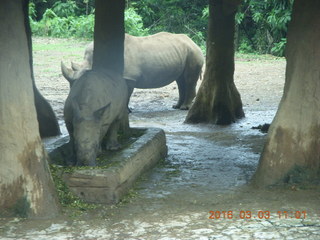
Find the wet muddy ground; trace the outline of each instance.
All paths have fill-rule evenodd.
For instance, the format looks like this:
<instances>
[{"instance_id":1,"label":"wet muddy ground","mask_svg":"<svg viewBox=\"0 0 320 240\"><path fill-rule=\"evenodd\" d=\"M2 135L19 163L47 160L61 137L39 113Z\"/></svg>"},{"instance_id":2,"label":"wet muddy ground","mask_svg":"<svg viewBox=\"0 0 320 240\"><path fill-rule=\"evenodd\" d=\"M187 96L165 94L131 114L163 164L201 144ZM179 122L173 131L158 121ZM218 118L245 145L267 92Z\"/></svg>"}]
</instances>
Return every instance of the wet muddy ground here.
<instances>
[{"instance_id":1,"label":"wet muddy ground","mask_svg":"<svg viewBox=\"0 0 320 240\"><path fill-rule=\"evenodd\" d=\"M15 219L8 221L1 220L0 235L3 239L19 238L24 239L237 239L320 239L320 192L317 186L298 186L292 185L266 189L253 189L248 184L256 169L266 136L252 127L272 121L282 94L285 71L285 60L266 57L256 59L248 56L237 56L235 78L236 85L241 95L246 117L229 126L217 126L200 124L190 125L183 123L187 112L170 108L178 100L178 91L174 83L164 88L148 90L135 90L130 103L133 111L130 116L130 126L149 127L158 127L164 129L166 133L168 149L168 157L162 161L151 171L143 175L124 202L114 206L101 206L96 210L88 211L80 216L70 217L69 213L57 219L48 221L30 221ZM52 105L59 119L63 123L62 109L69 90L68 82L61 76L60 61L81 60L85 43L71 40L44 39L36 38L34 56L35 74L38 87Z\"/></svg>"}]
</instances>

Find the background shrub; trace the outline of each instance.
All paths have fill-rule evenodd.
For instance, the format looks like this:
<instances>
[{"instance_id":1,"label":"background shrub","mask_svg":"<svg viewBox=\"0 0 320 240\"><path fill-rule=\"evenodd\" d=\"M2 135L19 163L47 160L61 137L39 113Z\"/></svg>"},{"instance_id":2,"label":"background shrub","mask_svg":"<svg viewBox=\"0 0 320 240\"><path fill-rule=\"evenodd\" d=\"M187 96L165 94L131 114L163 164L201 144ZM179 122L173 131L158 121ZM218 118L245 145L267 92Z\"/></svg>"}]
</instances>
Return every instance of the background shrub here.
<instances>
[{"instance_id":1,"label":"background shrub","mask_svg":"<svg viewBox=\"0 0 320 240\"><path fill-rule=\"evenodd\" d=\"M168 0L164 1L154 0L127 0L125 15L125 29L127 33L137 36L143 36L163 31L175 33L183 33L189 35L202 49L205 53L206 44L207 28L209 13L207 0ZM283 56L286 43L286 36L288 24L291 18L291 13L293 0L243 0L236 17L236 22L235 45L236 49L242 53L249 53L272 54L279 56ZM94 0L31 0L29 9L31 26L34 35L39 36L64 37L68 38L70 37L92 39L94 28Z\"/></svg>"}]
</instances>

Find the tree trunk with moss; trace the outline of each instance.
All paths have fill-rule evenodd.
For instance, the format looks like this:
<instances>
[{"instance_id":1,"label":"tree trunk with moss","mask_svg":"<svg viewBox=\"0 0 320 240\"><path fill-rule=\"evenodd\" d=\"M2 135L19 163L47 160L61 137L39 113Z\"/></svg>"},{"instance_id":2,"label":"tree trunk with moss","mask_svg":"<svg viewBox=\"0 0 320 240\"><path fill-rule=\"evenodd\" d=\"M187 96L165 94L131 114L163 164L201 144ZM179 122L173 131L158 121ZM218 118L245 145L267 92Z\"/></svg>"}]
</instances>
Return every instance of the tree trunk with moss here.
<instances>
[{"instance_id":1,"label":"tree trunk with moss","mask_svg":"<svg viewBox=\"0 0 320 240\"><path fill-rule=\"evenodd\" d=\"M278 111L269 130L267 141L260 159L259 165L253 179L254 186L264 186L283 182L292 183L306 180L309 181L314 178L319 178L320 162L320 17L320 1L316 0L310 0L308 1L295 1L293 8L292 21L290 24L288 33L286 55L287 62L284 94L280 103Z\"/></svg>"},{"instance_id":2,"label":"tree trunk with moss","mask_svg":"<svg viewBox=\"0 0 320 240\"><path fill-rule=\"evenodd\" d=\"M238 119L244 117L240 95L234 83L233 74L234 76L234 44L235 22L235 14L240 1L236 0L209 0L209 26L207 44L207 48L206 67L203 81L201 85L193 105L189 111L185 121L188 123L211 123L224 125L233 123Z\"/></svg>"},{"instance_id":3,"label":"tree trunk with moss","mask_svg":"<svg viewBox=\"0 0 320 240\"><path fill-rule=\"evenodd\" d=\"M29 41L30 37L28 29L28 1L24 0L3 0L1 3L0 14L0 27L1 31L0 38L0 161L1 165L0 170L0 216L17 216L40 218L48 218L57 215L58 211L58 204L54 187L47 162L48 157L43 147L39 134L39 126L37 120L34 98L33 86L31 74L32 71L31 66L32 59Z\"/></svg>"}]
</instances>

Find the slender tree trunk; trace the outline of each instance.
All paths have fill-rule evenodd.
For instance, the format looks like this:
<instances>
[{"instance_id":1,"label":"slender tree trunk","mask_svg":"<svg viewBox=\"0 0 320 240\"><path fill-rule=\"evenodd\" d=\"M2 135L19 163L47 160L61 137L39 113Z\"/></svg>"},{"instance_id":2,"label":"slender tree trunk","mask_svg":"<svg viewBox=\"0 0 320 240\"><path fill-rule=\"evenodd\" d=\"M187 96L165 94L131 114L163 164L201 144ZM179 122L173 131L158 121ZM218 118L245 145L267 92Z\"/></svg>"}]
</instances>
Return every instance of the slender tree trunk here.
<instances>
[{"instance_id":1,"label":"slender tree trunk","mask_svg":"<svg viewBox=\"0 0 320 240\"><path fill-rule=\"evenodd\" d=\"M209 0L209 26L207 44L207 49L206 68L203 81L196 97L195 102L188 113L186 120L187 123L209 122L217 124L228 124L233 123L237 119L244 117L240 95L235 86L233 77L234 71L234 44L235 22L235 13L240 1L234 0Z\"/></svg>"},{"instance_id":2,"label":"slender tree trunk","mask_svg":"<svg viewBox=\"0 0 320 240\"><path fill-rule=\"evenodd\" d=\"M92 69L103 69L107 68L122 74L124 66L124 16L125 0L96 0L95 7L95 18L94 41L94 45L93 64Z\"/></svg>"},{"instance_id":3,"label":"slender tree trunk","mask_svg":"<svg viewBox=\"0 0 320 240\"><path fill-rule=\"evenodd\" d=\"M287 60L286 77L284 92L277 114L270 128L266 143L256 172L253 179L253 183L257 186L269 185L281 182L294 182L298 180L307 180L314 177L319 177L320 157L320 51L320 0L309 0L307 1L295 1L293 8L293 14L288 33L286 55Z\"/></svg>"},{"instance_id":4,"label":"slender tree trunk","mask_svg":"<svg viewBox=\"0 0 320 240\"><path fill-rule=\"evenodd\" d=\"M34 98L37 116L37 118L39 125L39 131L41 138L56 136L61 134L59 125L57 119L51 106L48 102L41 94L37 88L34 82L33 74L32 73L33 86Z\"/></svg>"},{"instance_id":5,"label":"slender tree trunk","mask_svg":"<svg viewBox=\"0 0 320 240\"><path fill-rule=\"evenodd\" d=\"M26 26L28 15L28 1L24 0L2 0L0 11L0 27L1 31L0 38L0 161L1 165L0 170L0 216L9 216L18 215L26 217L46 218L55 216L58 212L58 204L52 180L47 162L48 157L43 147L39 134L39 127L36 118L36 110L34 104L34 97L31 74L31 68L30 64L31 60L28 30Z\"/></svg>"},{"instance_id":6,"label":"slender tree trunk","mask_svg":"<svg viewBox=\"0 0 320 240\"><path fill-rule=\"evenodd\" d=\"M40 136L44 138L44 137L48 137L60 135L60 130L58 122L52 108L45 98L43 97L37 88L35 84L33 68L32 47L31 30L29 20L29 18L25 18L25 25L27 34L29 51L30 59L29 64L30 62L31 75L33 86L34 97L38 123L39 123L39 128Z\"/></svg>"}]
</instances>

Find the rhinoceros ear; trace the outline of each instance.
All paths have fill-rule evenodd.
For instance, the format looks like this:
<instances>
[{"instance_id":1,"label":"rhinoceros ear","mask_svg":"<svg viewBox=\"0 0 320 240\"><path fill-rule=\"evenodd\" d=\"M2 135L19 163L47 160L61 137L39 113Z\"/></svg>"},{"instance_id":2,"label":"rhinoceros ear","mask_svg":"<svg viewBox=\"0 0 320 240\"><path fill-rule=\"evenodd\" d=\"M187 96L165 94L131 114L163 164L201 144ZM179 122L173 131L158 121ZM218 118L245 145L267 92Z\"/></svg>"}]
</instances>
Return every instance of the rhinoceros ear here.
<instances>
[{"instance_id":1,"label":"rhinoceros ear","mask_svg":"<svg viewBox=\"0 0 320 240\"><path fill-rule=\"evenodd\" d=\"M95 116L93 117L97 120L100 120L105 113L106 110L110 107L111 103L108 103L107 105L95 111L93 115Z\"/></svg>"}]
</instances>

